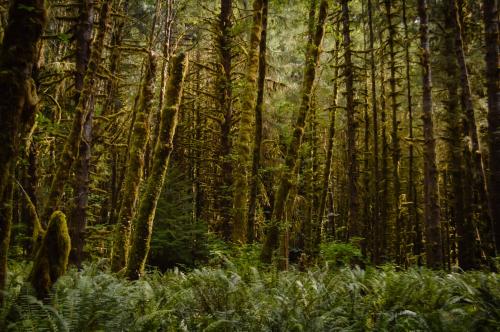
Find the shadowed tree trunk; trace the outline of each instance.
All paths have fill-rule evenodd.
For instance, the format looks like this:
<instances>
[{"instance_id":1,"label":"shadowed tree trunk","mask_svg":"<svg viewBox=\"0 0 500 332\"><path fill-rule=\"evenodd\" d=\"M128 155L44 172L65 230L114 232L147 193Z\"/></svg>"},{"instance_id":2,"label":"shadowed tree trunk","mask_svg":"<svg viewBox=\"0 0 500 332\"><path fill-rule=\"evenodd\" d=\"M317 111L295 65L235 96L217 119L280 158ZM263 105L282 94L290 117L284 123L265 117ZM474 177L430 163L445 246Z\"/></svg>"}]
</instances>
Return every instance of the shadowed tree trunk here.
<instances>
[{"instance_id":1,"label":"shadowed tree trunk","mask_svg":"<svg viewBox=\"0 0 500 332\"><path fill-rule=\"evenodd\" d=\"M423 98L422 103L423 107L424 145L424 195L426 247L427 266L431 268L438 268L442 266L441 234L440 219L440 213L438 187L438 178L436 162L435 140L434 136L433 119L432 90L432 81L430 59L429 30L427 8L427 0L418 0L418 12L420 19L420 33L422 56L421 54L422 66Z\"/></svg>"},{"instance_id":2,"label":"shadowed tree trunk","mask_svg":"<svg viewBox=\"0 0 500 332\"><path fill-rule=\"evenodd\" d=\"M70 175L71 167L77 156L82 137L83 126L86 118L92 111L94 106L94 97L98 71L100 66L102 53L104 49L104 43L107 30L107 25L111 11L111 6L110 1L104 1L101 5L98 32L92 47L91 53L77 106L76 105L72 126L68 136L58 163L57 168L50 187L48 198L41 220L47 220L54 210L58 209L64 190L64 186Z\"/></svg>"},{"instance_id":3,"label":"shadowed tree trunk","mask_svg":"<svg viewBox=\"0 0 500 332\"><path fill-rule=\"evenodd\" d=\"M485 57L486 63L486 81L488 97L488 128L489 150L489 204L495 237L496 250L498 252L500 245L500 144L500 89L499 84L500 80L499 65L499 45L498 40L499 36L498 17L498 0L484 0L484 17L485 33L486 53Z\"/></svg>"},{"instance_id":4,"label":"shadowed tree trunk","mask_svg":"<svg viewBox=\"0 0 500 332\"><path fill-rule=\"evenodd\" d=\"M0 294L4 290L7 272L7 254L10 238L10 231L12 224L12 172L15 168L18 151L19 139L23 137L33 123L38 101L35 84L32 78L32 73L36 64L38 53L38 45L47 20L46 13L43 0L17 0L10 3L8 24L5 29L3 41L0 51L0 184ZM0 305L2 300L2 295L0 295Z\"/></svg>"},{"instance_id":5,"label":"shadowed tree trunk","mask_svg":"<svg viewBox=\"0 0 500 332\"><path fill-rule=\"evenodd\" d=\"M160 123L159 138L156 144L153 156L151 173L147 181L144 192L141 196L137 211L133 217L132 224L134 229L130 243L130 249L125 274L128 279L134 280L139 278L143 273L150 245L154 217L157 203L163 187L171 153L173 148L173 141L177 124L180 105L182 96L184 80L187 71L188 63L187 57L184 53L172 58L172 65L169 78L164 107L162 114Z\"/></svg>"},{"instance_id":6,"label":"shadowed tree trunk","mask_svg":"<svg viewBox=\"0 0 500 332\"><path fill-rule=\"evenodd\" d=\"M89 167L91 150L90 150L92 138L92 123L94 106L93 100L83 122L82 136L79 148L79 157L76 166L76 177L74 185L75 198L73 207L70 218L70 231L72 244L71 248L70 259L71 262L81 268L84 241L83 237L87 220L86 211L88 203L89 185ZM77 103L82 91L84 84L84 80L90 55L90 47L92 34L94 15L93 0L84 0L80 2L80 12L79 21L75 28L76 49L75 96L75 103Z\"/></svg>"}]
</instances>

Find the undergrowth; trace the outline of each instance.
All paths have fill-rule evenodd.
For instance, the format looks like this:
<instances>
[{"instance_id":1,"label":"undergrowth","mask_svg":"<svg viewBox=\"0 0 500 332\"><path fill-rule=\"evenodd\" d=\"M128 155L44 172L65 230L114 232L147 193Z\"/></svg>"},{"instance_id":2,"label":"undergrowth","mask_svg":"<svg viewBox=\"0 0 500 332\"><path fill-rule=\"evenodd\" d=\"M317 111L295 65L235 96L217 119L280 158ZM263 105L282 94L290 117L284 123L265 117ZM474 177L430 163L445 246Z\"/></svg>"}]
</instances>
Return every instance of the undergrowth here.
<instances>
[{"instance_id":1,"label":"undergrowth","mask_svg":"<svg viewBox=\"0 0 500 332\"><path fill-rule=\"evenodd\" d=\"M291 271L287 272L269 271L225 260L223 268L202 268L183 273L176 269L166 273L152 272L137 282L128 282L106 271L102 263L89 265L82 271L71 270L56 283L51 298L44 302L37 301L24 282L28 266L17 264L10 270L7 300L0 313L0 331L243 331L496 331L500 330L500 283L497 274L479 272L457 273L436 272L423 269L397 270L390 266L379 269L371 268L316 269L307 272Z\"/></svg>"}]
</instances>

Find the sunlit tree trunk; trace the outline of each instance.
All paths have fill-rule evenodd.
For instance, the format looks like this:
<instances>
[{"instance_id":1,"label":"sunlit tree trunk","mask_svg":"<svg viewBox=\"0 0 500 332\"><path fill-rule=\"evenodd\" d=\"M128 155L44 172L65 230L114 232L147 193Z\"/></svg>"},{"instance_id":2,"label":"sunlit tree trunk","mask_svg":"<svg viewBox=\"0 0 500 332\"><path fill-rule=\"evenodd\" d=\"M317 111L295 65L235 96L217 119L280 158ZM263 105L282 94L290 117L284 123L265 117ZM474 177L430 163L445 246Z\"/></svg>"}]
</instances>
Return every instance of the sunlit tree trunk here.
<instances>
[{"instance_id":1,"label":"sunlit tree trunk","mask_svg":"<svg viewBox=\"0 0 500 332\"><path fill-rule=\"evenodd\" d=\"M234 181L232 238L233 242L237 242L242 243L246 242L247 220L248 183L251 153L251 141L252 123L256 100L256 96L259 61L259 47L261 35L262 23L262 14L263 0L254 0L253 7L253 23L250 36L249 50L247 67L245 92L241 95L242 101L241 116L240 120L238 141L235 148L237 156L236 164L233 170Z\"/></svg>"}]
</instances>

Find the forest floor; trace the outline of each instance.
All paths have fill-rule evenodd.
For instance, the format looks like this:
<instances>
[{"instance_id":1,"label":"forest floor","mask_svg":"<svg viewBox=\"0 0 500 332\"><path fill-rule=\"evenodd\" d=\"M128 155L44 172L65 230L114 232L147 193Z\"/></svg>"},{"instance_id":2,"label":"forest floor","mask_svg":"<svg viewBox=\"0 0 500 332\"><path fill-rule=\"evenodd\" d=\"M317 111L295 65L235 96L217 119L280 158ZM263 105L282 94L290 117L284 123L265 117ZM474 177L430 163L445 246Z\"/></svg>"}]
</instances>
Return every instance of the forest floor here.
<instances>
[{"instance_id":1,"label":"forest floor","mask_svg":"<svg viewBox=\"0 0 500 332\"><path fill-rule=\"evenodd\" d=\"M38 301L30 292L25 282L30 264L12 264L10 271L6 305L0 313L0 330L5 331L261 331L500 331L500 281L497 274L488 272L456 272L434 271L418 268L401 271L389 265L378 268L369 267L365 270L355 267L317 268L304 272L293 270L286 272L272 271L226 260L217 267L206 267L183 272L177 269L164 273L152 271L138 281L131 282L107 271L105 261L88 265L81 271L72 269L56 283L51 298L44 302Z\"/></svg>"}]
</instances>

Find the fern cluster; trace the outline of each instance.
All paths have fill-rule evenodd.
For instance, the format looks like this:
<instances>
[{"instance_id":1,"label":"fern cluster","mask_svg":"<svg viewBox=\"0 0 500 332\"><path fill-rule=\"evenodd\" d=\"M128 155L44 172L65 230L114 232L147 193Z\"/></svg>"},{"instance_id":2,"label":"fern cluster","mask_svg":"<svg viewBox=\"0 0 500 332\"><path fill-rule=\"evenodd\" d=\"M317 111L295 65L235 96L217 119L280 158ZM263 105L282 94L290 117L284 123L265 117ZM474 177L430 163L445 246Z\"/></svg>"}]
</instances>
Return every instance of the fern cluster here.
<instances>
[{"instance_id":1,"label":"fern cluster","mask_svg":"<svg viewBox=\"0 0 500 332\"><path fill-rule=\"evenodd\" d=\"M338 270L318 269L307 272L292 271L286 272L268 271L226 262L225 268L204 268L185 273L175 270L166 273L152 272L139 281L129 282L107 272L98 265L87 266L82 272L71 271L56 283L51 299L44 303L37 301L21 288L25 269L14 269L10 276L9 301L1 313L0 330L9 331L247 331L498 331L500 327L500 283L497 274L479 272L457 273L436 272L423 269L397 271L392 267L365 270L345 268Z\"/></svg>"}]
</instances>

